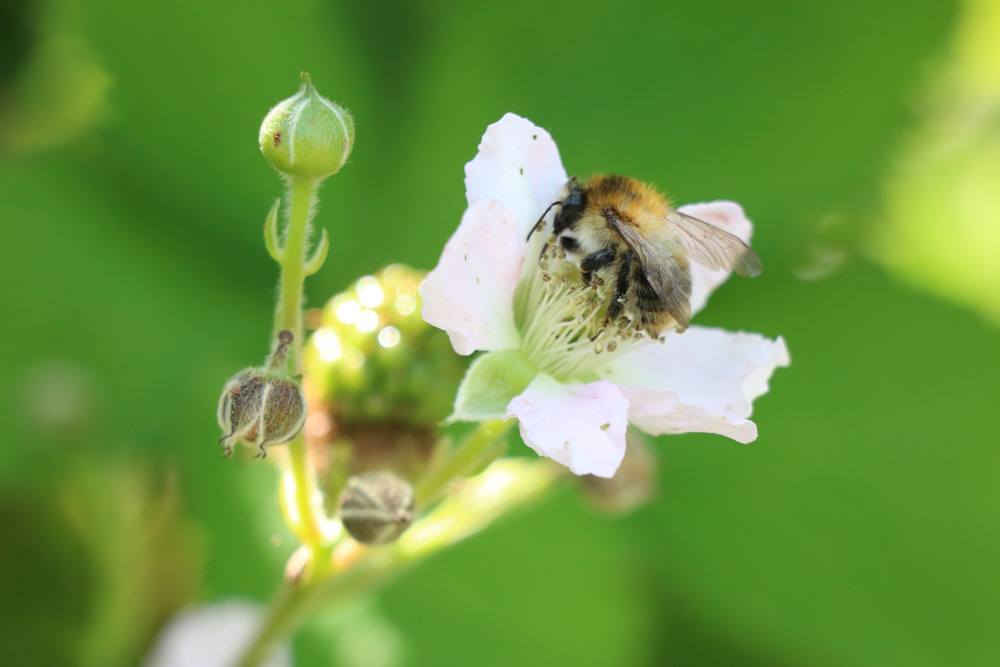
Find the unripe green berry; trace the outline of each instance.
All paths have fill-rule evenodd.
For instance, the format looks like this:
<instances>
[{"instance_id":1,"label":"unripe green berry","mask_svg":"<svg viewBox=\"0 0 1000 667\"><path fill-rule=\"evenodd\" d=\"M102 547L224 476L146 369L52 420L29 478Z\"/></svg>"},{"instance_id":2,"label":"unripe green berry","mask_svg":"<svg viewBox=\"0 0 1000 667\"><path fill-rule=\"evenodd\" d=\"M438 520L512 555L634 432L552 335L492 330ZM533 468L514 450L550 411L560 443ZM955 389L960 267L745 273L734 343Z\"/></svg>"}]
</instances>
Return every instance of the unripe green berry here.
<instances>
[{"instance_id":1,"label":"unripe green berry","mask_svg":"<svg viewBox=\"0 0 1000 667\"><path fill-rule=\"evenodd\" d=\"M320 95L312 84L308 74L302 73L302 87L295 95L279 103L269 111L260 128L259 143L263 155L276 169L287 176L315 179L323 179L337 173L348 158L354 143L354 124L350 112Z\"/></svg>"},{"instance_id":2,"label":"unripe green berry","mask_svg":"<svg viewBox=\"0 0 1000 667\"><path fill-rule=\"evenodd\" d=\"M384 544L392 542L399 538L412 522L415 505L414 491L410 484L394 474L383 471L374 471L351 477L341 497L340 517L346 530L357 541L364 544Z\"/></svg>"},{"instance_id":3,"label":"unripe green berry","mask_svg":"<svg viewBox=\"0 0 1000 667\"><path fill-rule=\"evenodd\" d=\"M451 411L455 393L468 363L454 353L446 335L422 320L419 289L424 273L401 265L392 265L373 275L362 277L348 289L332 298L323 309L318 328L307 343L304 354L304 371L310 401L326 406L339 424L392 424L434 429Z\"/></svg>"},{"instance_id":4,"label":"unripe green berry","mask_svg":"<svg viewBox=\"0 0 1000 667\"><path fill-rule=\"evenodd\" d=\"M319 461L319 478L330 504L328 511L334 513L342 490L349 476L375 470L388 470L411 482L424 475L439 437L440 424L450 413L456 391L468 362L454 353L445 333L422 320L419 289L424 273L401 265L391 265L374 274L360 278L348 289L330 299L313 320L316 330L303 350L304 385L312 418L305 434L315 461Z\"/></svg>"}]
</instances>

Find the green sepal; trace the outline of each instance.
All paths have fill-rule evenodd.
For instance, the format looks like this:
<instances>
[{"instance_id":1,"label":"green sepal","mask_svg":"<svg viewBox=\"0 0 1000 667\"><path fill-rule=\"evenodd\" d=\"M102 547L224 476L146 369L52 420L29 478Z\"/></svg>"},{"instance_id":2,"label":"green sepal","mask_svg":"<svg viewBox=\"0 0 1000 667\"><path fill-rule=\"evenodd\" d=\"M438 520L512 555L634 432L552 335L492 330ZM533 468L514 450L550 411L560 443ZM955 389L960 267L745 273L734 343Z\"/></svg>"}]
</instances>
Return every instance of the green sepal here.
<instances>
[{"instance_id":1,"label":"green sepal","mask_svg":"<svg viewBox=\"0 0 1000 667\"><path fill-rule=\"evenodd\" d=\"M319 271L326 259L329 248L329 238L326 229L322 229L321 234L320 241L315 249L305 262L303 271L306 276L310 276Z\"/></svg>"},{"instance_id":2,"label":"green sepal","mask_svg":"<svg viewBox=\"0 0 1000 667\"><path fill-rule=\"evenodd\" d=\"M447 421L480 421L503 418L510 400L524 391L539 372L518 350L505 350L486 353L478 357L468 369L458 390L452 414Z\"/></svg>"},{"instance_id":3,"label":"green sepal","mask_svg":"<svg viewBox=\"0 0 1000 667\"><path fill-rule=\"evenodd\" d=\"M280 205L280 199L274 202L266 219L264 230L264 235L266 248L269 254L274 260L280 264L283 260L283 250L279 241L278 224L278 216Z\"/></svg>"}]
</instances>

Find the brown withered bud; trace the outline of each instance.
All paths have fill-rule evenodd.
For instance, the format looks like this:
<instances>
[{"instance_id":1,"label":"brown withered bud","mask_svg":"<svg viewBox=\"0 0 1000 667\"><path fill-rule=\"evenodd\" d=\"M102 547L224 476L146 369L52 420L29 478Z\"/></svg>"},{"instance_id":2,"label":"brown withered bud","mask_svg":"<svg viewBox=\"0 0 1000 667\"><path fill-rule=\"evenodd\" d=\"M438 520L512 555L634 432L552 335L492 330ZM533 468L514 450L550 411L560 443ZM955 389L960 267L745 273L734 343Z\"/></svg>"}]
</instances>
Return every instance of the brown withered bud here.
<instances>
[{"instance_id":1,"label":"brown withered bud","mask_svg":"<svg viewBox=\"0 0 1000 667\"><path fill-rule=\"evenodd\" d=\"M220 442L227 457L232 454L235 443L242 442L257 447L257 457L266 457L266 446L288 442L300 432L306 416L305 400L299 383L287 377L280 369L283 364L293 337L290 331L281 331L276 347L266 367L244 369L231 378L224 387L218 406L218 422L223 431Z\"/></svg>"},{"instance_id":2,"label":"brown withered bud","mask_svg":"<svg viewBox=\"0 0 1000 667\"><path fill-rule=\"evenodd\" d=\"M577 478L583 487L586 496L595 509L610 514L619 515L631 512L648 503L655 496L657 472L656 459L645 436L630 427L626 433L627 445L625 456L615 475L610 479L587 475Z\"/></svg>"},{"instance_id":3,"label":"brown withered bud","mask_svg":"<svg viewBox=\"0 0 1000 667\"><path fill-rule=\"evenodd\" d=\"M361 543L370 545L391 543L400 537L412 522L415 505L413 488L409 483L394 474L383 471L374 471L350 477L341 496L341 506L339 514L345 528L354 539Z\"/></svg>"}]
</instances>

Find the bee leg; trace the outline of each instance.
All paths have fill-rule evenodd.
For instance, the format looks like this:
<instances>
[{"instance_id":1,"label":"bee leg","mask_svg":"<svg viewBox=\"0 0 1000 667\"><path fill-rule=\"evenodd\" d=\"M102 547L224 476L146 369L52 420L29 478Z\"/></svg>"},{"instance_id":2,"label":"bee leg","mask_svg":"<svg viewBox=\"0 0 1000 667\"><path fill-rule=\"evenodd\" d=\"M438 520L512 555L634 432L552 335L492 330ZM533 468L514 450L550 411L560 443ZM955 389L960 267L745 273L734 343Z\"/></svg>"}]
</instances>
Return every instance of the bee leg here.
<instances>
[{"instance_id":1,"label":"bee leg","mask_svg":"<svg viewBox=\"0 0 1000 667\"><path fill-rule=\"evenodd\" d=\"M585 285L591 285L593 272L605 267L612 263L616 256L616 248L613 246L609 246L585 256L580 265L583 280Z\"/></svg>"},{"instance_id":2,"label":"bee leg","mask_svg":"<svg viewBox=\"0 0 1000 667\"><path fill-rule=\"evenodd\" d=\"M605 316L598 330L590 339L592 343L603 334L622 311L624 298L628 291L630 284L630 275L632 264L632 256L631 251L626 251L622 256L622 261L615 285L615 290L607 307Z\"/></svg>"},{"instance_id":3,"label":"bee leg","mask_svg":"<svg viewBox=\"0 0 1000 667\"><path fill-rule=\"evenodd\" d=\"M541 263L547 256L551 247L554 245L556 237L553 235L544 243L541 250L539 255L538 262Z\"/></svg>"},{"instance_id":4,"label":"bee leg","mask_svg":"<svg viewBox=\"0 0 1000 667\"><path fill-rule=\"evenodd\" d=\"M623 303L631 284L631 277L633 258L633 252L630 250L623 253L615 287L615 290L607 310L607 316L609 320L615 319L620 315L623 308Z\"/></svg>"}]
</instances>

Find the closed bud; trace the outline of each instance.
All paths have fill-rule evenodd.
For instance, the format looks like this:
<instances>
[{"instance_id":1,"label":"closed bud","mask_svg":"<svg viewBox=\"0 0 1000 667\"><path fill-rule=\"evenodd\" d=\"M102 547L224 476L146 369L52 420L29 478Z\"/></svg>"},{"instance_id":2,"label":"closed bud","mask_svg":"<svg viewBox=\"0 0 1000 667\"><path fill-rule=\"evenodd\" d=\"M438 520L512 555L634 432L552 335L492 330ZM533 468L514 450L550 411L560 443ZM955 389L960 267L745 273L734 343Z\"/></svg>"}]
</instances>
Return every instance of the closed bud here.
<instances>
[{"instance_id":1,"label":"closed bud","mask_svg":"<svg viewBox=\"0 0 1000 667\"><path fill-rule=\"evenodd\" d=\"M299 434L305 420L306 410L303 394L300 385L279 370L283 365L293 335L287 331L281 331L276 349L265 367L244 369L231 378L224 387L218 406L218 421L224 435L219 439L226 456L231 456L235 443L241 442L258 447L258 457L266 456L265 446L287 442Z\"/></svg>"},{"instance_id":2,"label":"closed bud","mask_svg":"<svg viewBox=\"0 0 1000 667\"><path fill-rule=\"evenodd\" d=\"M260 148L266 159L279 171L288 176L318 179L322 179L337 173L346 161L352 149L354 140L354 126L352 116L338 105L319 95L307 74L302 73L302 85L296 94L273 107L262 122L259 135Z\"/></svg>"},{"instance_id":3,"label":"closed bud","mask_svg":"<svg viewBox=\"0 0 1000 667\"><path fill-rule=\"evenodd\" d=\"M363 544L384 544L392 542L399 538L412 522L415 505L413 488L409 483L394 474L383 471L374 471L350 477L341 497L340 517L345 528L354 539Z\"/></svg>"}]
</instances>

